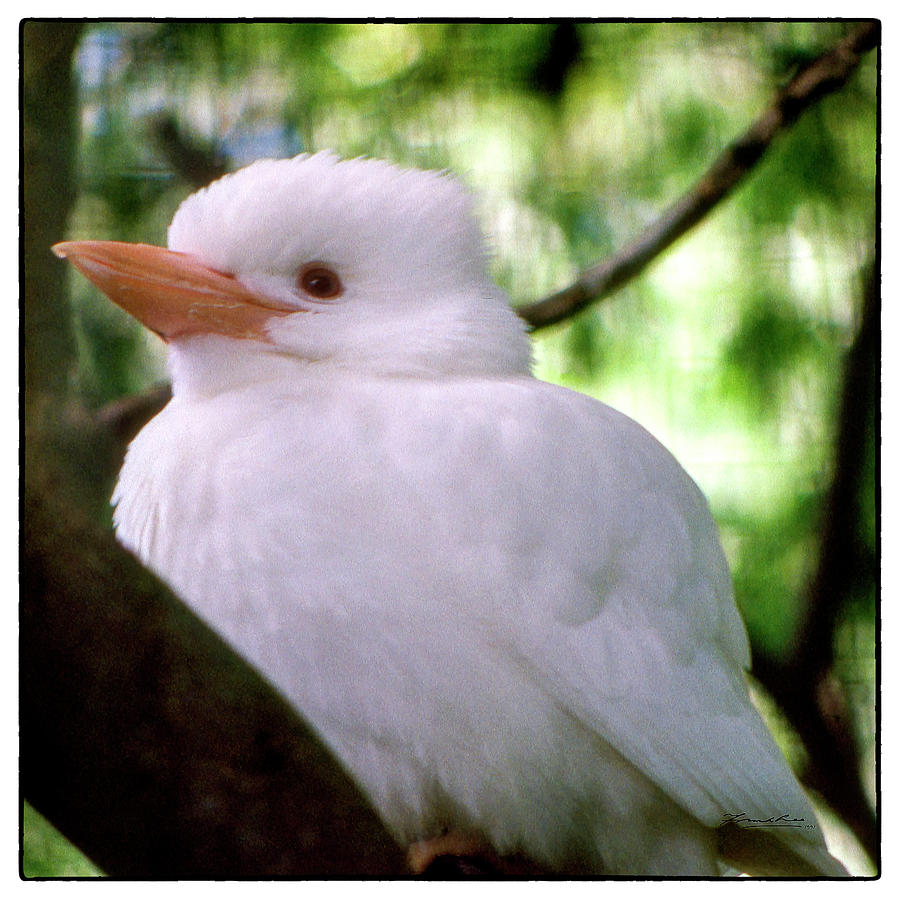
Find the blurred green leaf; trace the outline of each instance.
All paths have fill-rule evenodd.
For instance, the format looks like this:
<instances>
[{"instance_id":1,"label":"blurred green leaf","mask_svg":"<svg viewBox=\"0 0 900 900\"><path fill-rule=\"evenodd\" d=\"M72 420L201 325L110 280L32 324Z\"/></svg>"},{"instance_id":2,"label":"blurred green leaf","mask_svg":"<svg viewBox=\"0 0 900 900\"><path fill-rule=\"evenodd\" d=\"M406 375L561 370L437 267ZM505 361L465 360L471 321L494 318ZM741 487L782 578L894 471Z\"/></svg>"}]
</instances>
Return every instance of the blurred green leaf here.
<instances>
[{"instance_id":1,"label":"blurred green leaf","mask_svg":"<svg viewBox=\"0 0 900 900\"><path fill-rule=\"evenodd\" d=\"M100 877L104 874L69 842L44 818L26 803L23 809L22 872L25 878L93 878Z\"/></svg>"},{"instance_id":2,"label":"blurred green leaf","mask_svg":"<svg viewBox=\"0 0 900 900\"><path fill-rule=\"evenodd\" d=\"M747 297L734 333L723 349L720 377L723 391L734 396L751 420L779 417L790 385L791 373L822 350L822 342L814 322L795 308L785 304L781 298L766 293Z\"/></svg>"},{"instance_id":3,"label":"blurred green leaf","mask_svg":"<svg viewBox=\"0 0 900 900\"><path fill-rule=\"evenodd\" d=\"M749 632L754 643L776 658L791 652L802 612L805 607L806 589L817 562L818 547L817 533L822 497L817 495L801 495L772 509L768 517L755 516L749 517L740 510L719 511L719 524L730 538L736 595Z\"/></svg>"}]
</instances>

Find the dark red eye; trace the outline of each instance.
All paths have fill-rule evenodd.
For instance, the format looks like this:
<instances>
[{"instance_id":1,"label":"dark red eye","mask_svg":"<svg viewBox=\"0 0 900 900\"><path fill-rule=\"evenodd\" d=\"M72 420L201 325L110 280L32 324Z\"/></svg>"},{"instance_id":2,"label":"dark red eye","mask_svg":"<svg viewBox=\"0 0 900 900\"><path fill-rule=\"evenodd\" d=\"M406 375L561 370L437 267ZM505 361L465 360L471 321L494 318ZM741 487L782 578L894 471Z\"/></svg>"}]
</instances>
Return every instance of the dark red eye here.
<instances>
[{"instance_id":1,"label":"dark red eye","mask_svg":"<svg viewBox=\"0 0 900 900\"><path fill-rule=\"evenodd\" d=\"M312 263L303 267L297 275L297 285L305 293L311 297L322 300L333 299L341 295L344 290L338 274L328 267L318 263Z\"/></svg>"}]
</instances>

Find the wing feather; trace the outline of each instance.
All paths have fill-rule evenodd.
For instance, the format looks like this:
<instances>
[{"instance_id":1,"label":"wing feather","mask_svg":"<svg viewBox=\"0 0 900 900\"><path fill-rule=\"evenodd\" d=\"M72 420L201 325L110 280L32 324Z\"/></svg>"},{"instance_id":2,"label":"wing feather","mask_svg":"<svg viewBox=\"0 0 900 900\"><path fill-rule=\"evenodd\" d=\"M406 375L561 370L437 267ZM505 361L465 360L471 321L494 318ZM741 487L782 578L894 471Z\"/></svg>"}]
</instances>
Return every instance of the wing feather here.
<instances>
[{"instance_id":1,"label":"wing feather","mask_svg":"<svg viewBox=\"0 0 900 900\"><path fill-rule=\"evenodd\" d=\"M537 630L532 623L516 632L520 640L514 652L528 660L553 697L634 764L686 810L709 827L719 827L727 816L742 814L746 819L792 821L792 826L776 825L769 830L805 858L830 860L813 809L749 697L744 674L750 663L747 636L733 599L730 577L714 521L698 488L667 451L639 425L603 406L569 394L564 421L543 422L543 432L588 436L594 447L567 446L570 453L598 456L602 464L581 466L596 478L595 492L584 492L584 484L558 480L552 491L562 495L569 522L559 530L614 527L619 539L612 544L599 530L594 542L599 552L594 569L580 571L574 593L556 604ZM549 522L544 547L558 546L559 521ZM566 565L551 554L547 565Z\"/></svg>"}]
</instances>

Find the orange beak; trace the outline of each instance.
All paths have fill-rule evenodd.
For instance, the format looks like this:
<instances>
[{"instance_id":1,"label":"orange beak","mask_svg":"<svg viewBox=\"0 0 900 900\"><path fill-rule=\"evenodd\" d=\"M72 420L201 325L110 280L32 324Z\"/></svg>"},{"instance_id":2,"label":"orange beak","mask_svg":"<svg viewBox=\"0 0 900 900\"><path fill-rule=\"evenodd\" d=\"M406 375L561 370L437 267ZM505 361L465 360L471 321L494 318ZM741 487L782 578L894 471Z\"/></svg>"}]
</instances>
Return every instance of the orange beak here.
<instances>
[{"instance_id":1,"label":"orange beak","mask_svg":"<svg viewBox=\"0 0 900 900\"><path fill-rule=\"evenodd\" d=\"M115 303L166 340L197 334L214 333L236 338L267 340L265 325L271 318L289 315L299 310L250 291L233 277L208 268L191 255L172 251L157 246L109 241L72 241L55 244L52 249L57 256L68 260Z\"/></svg>"}]
</instances>

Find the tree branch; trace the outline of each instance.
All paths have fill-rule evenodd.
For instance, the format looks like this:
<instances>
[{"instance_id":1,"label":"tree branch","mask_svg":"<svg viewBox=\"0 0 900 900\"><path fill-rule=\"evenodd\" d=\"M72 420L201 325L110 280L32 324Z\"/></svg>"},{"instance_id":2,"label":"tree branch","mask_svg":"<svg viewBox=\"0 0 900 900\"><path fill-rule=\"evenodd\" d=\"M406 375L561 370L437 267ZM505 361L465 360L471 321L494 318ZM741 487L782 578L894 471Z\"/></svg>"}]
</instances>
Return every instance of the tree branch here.
<instances>
[{"instance_id":1,"label":"tree branch","mask_svg":"<svg viewBox=\"0 0 900 900\"><path fill-rule=\"evenodd\" d=\"M880 356L879 312L880 308L877 275L873 266L867 274L861 326L847 358L832 484L825 505L818 567L809 588L804 621L798 634L793 655L787 660L776 659L755 647L753 673L785 713L806 747L809 762L803 778L848 824L874 862L879 865L879 827L862 784L861 757L849 706L843 688L833 673L835 658L834 636L842 618L856 595L869 590L877 577L877 565L859 544L861 510L859 502L865 489L874 492L876 486L865 482L868 442L875 439L878 402L878 360Z\"/></svg>"},{"instance_id":2,"label":"tree branch","mask_svg":"<svg viewBox=\"0 0 900 900\"><path fill-rule=\"evenodd\" d=\"M27 441L22 598L20 621L21 661L20 748L24 796L108 874L128 878L396 877L405 871L404 857L350 779L283 699L172 594L75 505L59 498L58 483L70 475L53 464L54 453L37 433Z\"/></svg>"},{"instance_id":3,"label":"tree branch","mask_svg":"<svg viewBox=\"0 0 900 900\"><path fill-rule=\"evenodd\" d=\"M535 330L555 324L573 316L588 305L609 295L634 278L670 246L705 217L757 164L778 134L790 126L807 108L827 94L840 89L858 65L861 55L877 46L881 27L876 20L862 24L830 50L798 73L747 131L724 151L692 189L664 213L632 242L612 256L584 272L574 284L542 300L516 308L517 313Z\"/></svg>"},{"instance_id":4,"label":"tree branch","mask_svg":"<svg viewBox=\"0 0 900 900\"><path fill-rule=\"evenodd\" d=\"M110 454L112 464L108 474L118 473L127 446L149 420L155 416L167 405L172 395L171 385L167 384L160 384L140 393L119 398L100 408L93 417L98 426L107 429L116 449Z\"/></svg>"},{"instance_id":5,"label":"tree branch","mask_svg":"<svg viewBox=\"0 0 900 900\"><path fill-rule=\"evenodd\" d=\"M63 267L46 265L48 248L64 234L66 211L74 201L76 191L73 160L74 106L75 91L69 71L72 55L79 39L81 24L70 23L25 22L22 27L22 117L23 159L22 200L29 227L21 229L23 260L26 276L23 280L23 350L25 390L51 391L58 394L67 390L71 364L75 354L75 336L70 324L69 310L64 303L55 304L53 298L65 297L66 276ZM43 215L49 204L56 215ZM45 193L52 184L52 194Z\"/></svg>"},{"instance_id":6,"label":"tree branch","mask_svg":"<svg viewBox=\"0 0 900 900\"><path fill-rule=\"evenodd\" d=\"M215 150L199 143L183 133L174 117L169 114L163 114L150 121L150 133L164 154L171 168L196 189L202 188L226 174L228 170L224 160Z\"/></svg>"}]
</instances>

